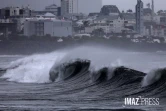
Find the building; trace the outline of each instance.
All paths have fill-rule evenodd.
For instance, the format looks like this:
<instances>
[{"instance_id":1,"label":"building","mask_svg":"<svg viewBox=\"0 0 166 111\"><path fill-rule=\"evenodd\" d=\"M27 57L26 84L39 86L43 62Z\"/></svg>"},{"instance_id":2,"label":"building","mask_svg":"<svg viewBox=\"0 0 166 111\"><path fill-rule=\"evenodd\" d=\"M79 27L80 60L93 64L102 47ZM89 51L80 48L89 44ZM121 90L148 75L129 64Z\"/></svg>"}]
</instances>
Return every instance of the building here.
<instances>
[{"instance_id":1,"label":"building","mask_svg":"<svg viewBox=\"0 0 166 111\"><path fill-rule=\"evenodd\" d=\"M45 10L48 14L48 12L54 14L54 15L58 15L58 6L55 4L53 4L45 7Z\"/></svg>"},{"instance_id":2,"label":"building","mask_svg":"<svg viewBox=\"0 0 166 111\"><path fill-rule=\"evenodd\" d=\"M162 16L161 18L160 16L160 23L166 25L166 16Z\"/></svg>"},{"instance_id":3,"label":"building","mask_svg":"<svg viewBox=\"0 0 166 111\"><path fill-rule=\"evenodd\" d=\"M86 15L81 13L75 13L71 14L65 14L63 17L63 19L72 20L70 21L75 21L86 18Z\"/></svg>"},{"instance_id":4,"label":"building","mask_svg":"<svg viewBox=\"0 0 166 111\"><path fill-rule=\"evenodd\" d=\"M61 7L58 7L58 9L57 16L61 16Z\"/></svg>"},{"instance_id":5,"label":"building","mask_svg":"<svg viewBox=\"0 0 166 111\"><path fill-rule=\"evenodd\" d=\"M125 20L120 18L119 16L113 15L111 16L101 16L95 19L91 25L87 27L85 27L85 32L88 33L92 33L94 30L99 29L103 29L103 30L106 34L111 33L122 33L122 31L126 29L124 29Z\"/></svg>"},{"instance_id":6,"label":"building","mask_svg":"<svg viewBox=\"0 0 166 111\"><path fill-rule=\"evenodd\" d=\"M115 5L104 5L101 9L100 13L103 15L119 15L120 13L120 12L117 6Z\"/></svg>"},{"instance_id":7,"label":"building","mask_svg":"<svg viewBox=\"0 0 166 111\"><path fill-rule=\"evenodd\" d=\"M157 24L153 26L152 29L152 35L155 36L162 37L166 37L166 25L161 25Z\"/></svg>"},{"instance_id":8,"label":"building","mask_svg":"<svg viewBox=\"0 0 166 111\"><path fill-rule=\"evenodd\" d=\"M46 6L44 10L40 11L32 11L32 14L31 14L33 17L37 15L43 15L47 13L51 13L55 15L56 16L60 16L61 14L61 7L59 7L55 4L51 4L53 5Z\"/></svg>"},{"instance_id":9,"label":"building","mask_svg":"<svg viewBox=\"0 0 166 111\"><path fill-rule=\"evenodd\" d=\"M31 18L26 20L24 24L24 35L29 37L32 36L44 36L49 35L55 37L53 36L64 37L71 36L72 34L72 22L70 21L58 20L54 18L50 19L52 18L44 18L40 17L42 18Z\"/></svg>"},{"instance_id":10,"label":"building","mask_svg":"<svg viewBox=\"0 0 166 111\"><path fill-rule=\"evenodd\" d=\"M152 14L152 10L149 8L144 8L143 11L143 15L145 16L150 15L151 16Z\"/></svg>"},{"instance_id":11,"label":"building","mask_svg":"<svg viewBox=\"0 0 166 111\"><path fill-rule=\"evenodd\" d=\"M30 17L31 15L31 9L28 7L21 7L23 8L15 7L8 7L0 9L0 18L5 18L3 19L12 18L17 18Z\"/></svg>"},{"instance_id":12,"label":"building","mask_svg":"<svg viewBox=\"0 0 166 111\"><path fill-rule=\"evenodd\" d=\"M144 20L143 15L143 2L141 0L137 0L136 11L136 29L137 33L142 34L143 34L144 25L144 21L143 18Z\"/></svg>"},{"instance_id":13,"label":"building","mask_svg":"<svg viewBox=\"0 0 166 111\"><path fill-rule=\"evenodd\" d=\"M89 17L98 16L101 14L99 13L95 12L97 13L94 12L93 13L89 13L88 17L89 15Z\"/></svg>"},{"instance_id":14,"label":"building","mask_svg":"<svg viewBox=\"0 0 166 111\"><path fill-rule=\"evenodd\" d=\"M61 13L62 15L69 14L78 13L78 0L61 0Z\"/></svg>"},{"instance_id":15,"label":"building","mask_svg":"<svg viewBox=\"0 0 166 111\"><path fill-rule=\"evenodd\" d=\"M102 7L102 0L61 0L61 11L62 15L66 15L64 14L71 12L69 13L83 13L87 14L95 12L99 13ZM73 12L72 10L70 11L70 9L73 9ZM94 4L94 6L91 5ZM86 9L85 7L86 5Z\"/></svg>"},{"instance_id":16,"label":"building","mask_svg":"<svg viewBox=\"0 0 166 111\"><path fill-rule=\"evenodd\" d=\"M124 22L124 27L130 29L134 31L135 29L136 22L135 13L122 13L122 17L125 21Z\"/></svg>"},{"instance_id":17,"label":"building","mask_svg":"<svg viewBox=\"0 0 166 111\"><path fill-rule=\"evenodd\" d=\"M56 18L56 16L54 14L50 13L46 13L42 15L37 15L33 17L40 18L40 17L47 18Z\"/></svg>"},{"instance_id":18,"label":"building","mask_svg":"<svg viewBox=\"0 0 166 111\"><path fill-rule=\"evenodd\" d=\"M153 36L162 37L166 37L166 25L162 24L159 24L155 22L144 22L144 27L145 25L144 31L144 35L149 36L149 35Z\"/></svg>"},{"instance_id":19,"label":"building","mask_svg":"<svg viewBox=\"0 0 166 111\"><path fill-rule=\"evenodd\" d=\"M6 36L9 34L15 34L17 31L17 23L9 19L0 19L0 33L2 33Z\"/></svg>"}]
</instances>

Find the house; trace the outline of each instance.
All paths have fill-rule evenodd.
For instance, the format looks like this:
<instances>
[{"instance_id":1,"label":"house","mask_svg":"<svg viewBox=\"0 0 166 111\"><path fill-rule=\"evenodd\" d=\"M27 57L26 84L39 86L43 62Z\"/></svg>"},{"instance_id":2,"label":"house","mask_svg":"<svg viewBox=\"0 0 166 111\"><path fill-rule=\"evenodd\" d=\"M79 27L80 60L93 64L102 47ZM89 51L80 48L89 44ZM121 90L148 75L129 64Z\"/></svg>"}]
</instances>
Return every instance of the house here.
<instances>
[{"instance_id":1,"label":"house","mask_svg":"<svg viewBox=\"0 0 166 111\"><path fill-rule=\"evenodd\" d=\"M85 32L89 33L96 29L104 29L102 30L106 33L121 33L124 28L124 21L126 20L119 18L121 17L117 16L113 15L115 16L100 16L93 21L93 24L89 25L91 26L85 27Z\"/></svg>"}]
</instances>

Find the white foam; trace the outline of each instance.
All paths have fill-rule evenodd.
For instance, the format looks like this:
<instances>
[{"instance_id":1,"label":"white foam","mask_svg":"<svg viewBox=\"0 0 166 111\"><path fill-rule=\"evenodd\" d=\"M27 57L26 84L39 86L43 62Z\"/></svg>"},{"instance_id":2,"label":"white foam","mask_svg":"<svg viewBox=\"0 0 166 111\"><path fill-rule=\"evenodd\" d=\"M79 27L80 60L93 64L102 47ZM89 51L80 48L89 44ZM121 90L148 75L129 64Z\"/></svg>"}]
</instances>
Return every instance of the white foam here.
<instances>
[{"instance_id":1,"label":"white foam","mask_svg":"<svg viewBox=\"0 0 166 111\"><path fill-rule=\"evenodd\" d=\"M55 52L47 54L42 54L34 55L17 60L11 63L7 68L8 69L6 73L1 77L4 78L8 78L9 82L10 81L25 83L44 83L49 82L49 71L52 66L54 63L59 61L63 56L64 58L65 53Z\"/></svg>"},{"instance_id":2,"label":"white foam","mask_svg":"<svg viewBox=\"0 0 166 111\"><path fill-rule=\"evenodd\" d=\"M144 78L142 82L142 87L145 87L151 85L156 82L161 78L162 74L160 69L155 69L157 70L153 70L148 73Z\"/></svg>"},{"instance_id":3,"label":"white foam","mask_svg":"<svg viewBox=\"0 0 166 111\"><path fill-rule=\"evenodd\" d=\"M26 83L42 83L49 82L49 72L51 68L54 64L60 63L64 63L77 58L90 60L91 62L91 68L96 68L96 70L98 70L104 67L114 67L123 66L130 67L130 68L142 71L147 69L147 67L151 64L150 68L155 67L156 64L152 63L154 64L148 62L155 59L153 59L157 57L151 54L137 53L133 53L121 50L114 49L110 48L95 46L82 46L84 47L80 47L69 50L68 49L54 52L46 54L39 54L26 57L13 62L7 67L8 71L4 74L3 78L8 78L9 81L12 81ZM165 55L161 60L156 60L157 62L159 61L164 60ZM110 78L112 77L110 74ZM165 63L162 64L165 65Z\"/></svg>"}]
</instances>

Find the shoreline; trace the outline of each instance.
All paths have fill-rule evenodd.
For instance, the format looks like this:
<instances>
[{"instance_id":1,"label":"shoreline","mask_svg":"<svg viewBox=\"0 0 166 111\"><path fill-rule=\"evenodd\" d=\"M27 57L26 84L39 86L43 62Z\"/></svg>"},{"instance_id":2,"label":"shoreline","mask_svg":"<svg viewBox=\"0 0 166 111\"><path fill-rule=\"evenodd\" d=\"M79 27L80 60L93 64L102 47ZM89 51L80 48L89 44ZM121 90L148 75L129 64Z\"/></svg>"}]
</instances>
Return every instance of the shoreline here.
<instances>
[{"instance_id":1,"label":"shoreline","mask_svg":"<svg viewBox=\"0 0 166 111\"><path fill-rule=\"evenodd\" d=\"M136 43L129 41L121 39L114 39L96 38L91 38L75 39L61 38L64 40L61 42L57 42L58 38L57 40L19 40L1 41L0 44L0 55L29 55L37 53L47 53L55 51L61 49L72 48L82 46L92 46L96 45L99 46L103 46L115 48L125 50L143 52L153 52L162 51L166 51L166 43Z\"/></svg>"}]
</instances>

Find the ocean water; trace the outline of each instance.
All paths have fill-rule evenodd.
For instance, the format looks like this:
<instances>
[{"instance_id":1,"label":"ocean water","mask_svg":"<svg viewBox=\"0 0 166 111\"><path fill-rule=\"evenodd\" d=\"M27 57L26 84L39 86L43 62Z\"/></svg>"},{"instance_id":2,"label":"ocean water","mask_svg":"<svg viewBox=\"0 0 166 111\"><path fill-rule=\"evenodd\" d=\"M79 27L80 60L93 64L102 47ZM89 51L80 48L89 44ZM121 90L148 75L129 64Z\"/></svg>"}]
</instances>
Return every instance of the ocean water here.
<instances>
[{"instance_id":1,"label":"ocean water","mask_svg":"<svg viewBox=\"0 0 166 111\"><path fill-rule=\"evenodd\" d=\"M59 50L54 52L42 54L35 54L30 56L16 55L0 55L0 102L0 110L11 111L20 111L24 110L37 111L46 111L79 110L88 111L105 110L119 111L124 110L147 111L166 111L166 73L165 69L166 63L166 53L161 51L155 52L133 52L125 50L119 50L111 48L94 46L89 47L83 46L82 47L72 48L74 49ZM125 105L125 97L138 97L140 96L146 98L159 98L159 105Z\"/></svg>"}]
</instances>

